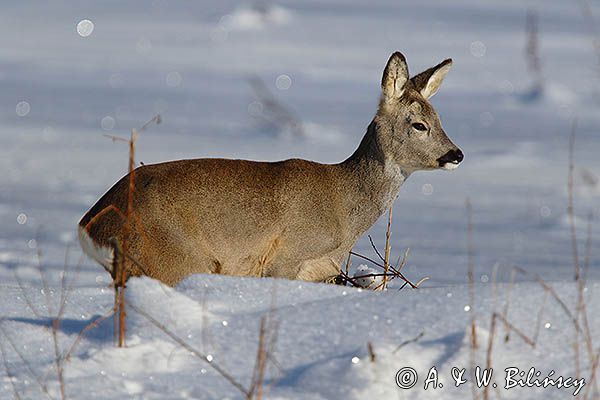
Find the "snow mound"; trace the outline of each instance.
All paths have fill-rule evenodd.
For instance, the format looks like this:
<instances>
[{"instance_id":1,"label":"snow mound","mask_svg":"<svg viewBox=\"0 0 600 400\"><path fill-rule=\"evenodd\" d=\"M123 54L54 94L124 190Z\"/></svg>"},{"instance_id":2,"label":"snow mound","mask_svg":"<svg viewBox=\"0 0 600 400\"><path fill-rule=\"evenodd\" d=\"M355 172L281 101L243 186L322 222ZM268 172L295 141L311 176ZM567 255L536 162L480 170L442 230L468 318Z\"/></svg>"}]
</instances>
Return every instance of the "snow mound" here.
<instances>
[{"instance_id":1,"label":"snow mound","mask_svg":"<svg viewBox=\"0 0 600 400\"><path fill-rule=\"evenodd\" d=\"M337 143L344 138L343 134L337 127L325 125L320 124L312 122L307 122L303 124L304 132L309 142L317 144L322 143L326 143L333 144Z\"/></svg>"},{"instance_id":2,"label":"snow mound","mask_svg":"<svg viewBox=\"0 0 600 400\"><path fill-rule=\"evenodd\" d=\"M454 387L451 377L453 367L472 369L472 365L486 367L488 343L493 342L492 365L498 376L509 366L526 371L533 366L546 375L552 370L563 376L575 376L572 347L563 345L572 341L576 332L561 307L544 293L542 286L536 283L516 283L511 290L512 301L506 315L511 324L537 343L534 348L498 320L491 338L491 317L493 310L503 311L507 287L482 284L476 287L475 304L469 304L468 286L394 290L382 292L330 285L272 279L243 278L212 275L195 275L173 289L149 278L131 278L127 288L128 313L127 348L114 348L108 320L99 334L92 331L83 338L65 365L65 386L69 398L111 399L116 398L192 398L196 399L239 398L241 393L213 367L218 366L243 387L249 387L254 371L261 321L267 315L274 323L271 329L277 339L270 355L264 381L266 398L323 399L395 399L402 395L422 399L463 399L471 395L470 385ZM15 308L3 322L4 351L17 387L23 397L38 398L43 395L30 376L30 367L37 376L47 376L49 392L58 394L52 344L45 319L34 318L22 308ZM85 289L73 291L69 304L77 309L74 315L68 310L59 332L60 348L68 348L85 322L74 321L84 308L111 301L111 291ZM561 399L570 396L574 388L525 388L502 390L502 398L536 398ZM588 315L596 315L600 310L599 283L589 282L586 292ZM567 304L576 304L575 284L562 283L553 286ZM434 366L443 388L424 390L422 385ZM419 383L409 389L400 389L396 383L397 375L403 383L411 378L407 368L414 369ZM477 348L472 351L470 322L473 315L476 321ZM12 397L12 389L7 380L0 388L0 398ZM16 292L0 292L0 304L9 304ZM590 318L591 337L598 337L600 321ZM44 299L24 289L33 302L42 304ZM582 372L588 377L587 357L582 357ZM11 350L11 342L19 349L20 355ZM23 364L21 356L31 364L29 369ZM503 384L500 375L495 381Z\"/></svg>"},{"instance_id":3,"label":"snow mound","mask_svg":"<svg viewBox=\"0 0 600 400\"><path fill-rule=\"evenodd\" d=\"M362 264L357 267L353 278L358 285L363 288L367 288L372 289L376 288L383 283L383 276L374 276L382 272L363 264Z\"/></svg>"},{"instance_id":4,"label":"snow mound","mask_svg":"<svg viewBox=\"0 0 600 400\"><path fill-rule=\"evenodd\" d=\"M270 26L278 26L287 24L291 18L291 14L289 10L280 6L272 5L255 4L250 7L242 7L235 10L230 14L221 19L220 24L223 29L231 31L247 31L264 29Z\"/></svg>"},{"instance_id":5,"label":"snow mound","mask_svg":"<svg viewBox=\"0 0 600 400\"><path fill-rule=\"evenodd\" d=\"M170 287L165 285L158 281L147 277L130 279L126 292L126 302L140 308L146 313L157 318L168 327L175 328L182 328L202 326L207 321L213 320L217 317L208 311L205 304L194 300ZM134 325L148 326L147 319L134 312L130 317L130 324L133 320Z\"/></svg>"}]
</instances>

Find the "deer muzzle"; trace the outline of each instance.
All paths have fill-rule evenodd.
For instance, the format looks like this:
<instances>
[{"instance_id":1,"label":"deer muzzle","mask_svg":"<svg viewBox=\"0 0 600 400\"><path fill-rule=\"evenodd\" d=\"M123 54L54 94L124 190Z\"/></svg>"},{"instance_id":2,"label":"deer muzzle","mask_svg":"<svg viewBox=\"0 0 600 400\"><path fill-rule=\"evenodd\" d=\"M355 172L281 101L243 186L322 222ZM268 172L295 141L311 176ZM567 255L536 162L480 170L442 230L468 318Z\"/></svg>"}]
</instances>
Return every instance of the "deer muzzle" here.
<instances>
[{"instance_id":1,"label":"deer muzzle","mask_svg":"<svg viewBox=\"0 0 600 400\"><path fill-rule=\"evenodd\" d=\"M439 167L445 169L449 170L457 168L460 162L463 160L464 156L460 149L454 149L449 151L441 157L437 159Z\"/></svg>"}]
</instances>

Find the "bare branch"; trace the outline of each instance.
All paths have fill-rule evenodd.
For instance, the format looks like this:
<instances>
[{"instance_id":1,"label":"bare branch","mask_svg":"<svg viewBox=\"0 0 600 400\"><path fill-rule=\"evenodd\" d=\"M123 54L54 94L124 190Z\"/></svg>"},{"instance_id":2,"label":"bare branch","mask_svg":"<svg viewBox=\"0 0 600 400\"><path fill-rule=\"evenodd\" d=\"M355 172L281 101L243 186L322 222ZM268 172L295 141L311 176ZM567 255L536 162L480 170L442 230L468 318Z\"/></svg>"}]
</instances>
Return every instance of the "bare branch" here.
<instances>
[{"instance_id":1,"label":"bare branch","mask_svg":"<svg viewBox=\"0 0 600 400\"><path fill-rule=\"evenodd\" d=\"M138 307L131 303L129 303L129 307L149 321L153 325L163 332L174 341L192 354L205 362L214 370L247 397L250 392L238 382L224 369L212 360L204 353L199 351L190 345L170 330L163 324Z\"/></svg>"},{"instance_id":2,"label":"bare branch","mask_svg":"<svg viewBox=\"0 0 600 400\"><path fill-rule=\"evenodd\" d=\"M425 332L423 331L418 334L418 335L411 339L407 340L403 342L394 349L392 353L394 354L402 348L407 345L411 343L417 342L419 340L424 336Z\"/></svg>"}]
</instances>

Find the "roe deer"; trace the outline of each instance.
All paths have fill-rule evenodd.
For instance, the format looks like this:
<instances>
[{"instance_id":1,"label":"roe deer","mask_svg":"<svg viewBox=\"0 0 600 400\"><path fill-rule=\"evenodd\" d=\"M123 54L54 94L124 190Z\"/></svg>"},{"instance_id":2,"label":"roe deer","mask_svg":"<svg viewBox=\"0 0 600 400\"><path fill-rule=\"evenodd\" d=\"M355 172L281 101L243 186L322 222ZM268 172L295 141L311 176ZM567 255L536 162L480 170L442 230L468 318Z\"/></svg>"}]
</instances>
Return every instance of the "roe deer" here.
<instances>
[{"instance_id":1,"label":"roe deer","mask_svg":"<svg viewBox=\"0 0 600 400\"><path fill-rule=\"evenodd\" d=\"M339 274L341 263L358 238L390 207L406 178L416 170L455 169L463 158L463 153L451 141L443 130L438 116L428 99L435 94L453 62L448 59L410 79L404 55L396 51L390 58L382 76L382 93L378 110L359 146L349 158L339 164L323 164L300 159L272 162L219 159L182 160L142 166L135 170L134 208L136 217L131 226L127 246L130 258L136 260L126 265L128 276L147 275L174 286L186 276L197 273L215 273L244 276L264 276L313 281L324 281ZM79 237L83 250L113 274L114 245L123 239L124 216L113 209L126 210L129 183L127 175L114 185L87 213L79 222Z\"/></svg>"}]
</instances>

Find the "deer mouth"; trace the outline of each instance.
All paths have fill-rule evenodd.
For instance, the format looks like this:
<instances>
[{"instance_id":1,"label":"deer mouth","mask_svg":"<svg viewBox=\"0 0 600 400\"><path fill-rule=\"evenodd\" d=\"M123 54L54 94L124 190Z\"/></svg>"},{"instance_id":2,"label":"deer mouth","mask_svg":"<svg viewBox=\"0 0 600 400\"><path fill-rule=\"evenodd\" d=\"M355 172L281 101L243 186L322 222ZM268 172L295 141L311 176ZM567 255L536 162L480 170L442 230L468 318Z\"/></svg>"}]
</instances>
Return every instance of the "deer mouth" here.
<instances>
[{"instance_id":1,"label":"deer mouth","mask_svg":"<svg viewBox=\"0 0 600 400\"><path fill-rule=\"evenodd\" d=\"M458 162L449 162L442 165L441 168L445 170L454 170L454 169L458 168L459 164Z\"/></svg>"},{"instance_id":2,"label":"deer mouth","mask_svg":"<svg viewBox=\"0 0 600 400\"><path fill-rule=\"evenodd\" d=\"M436 160L440 168L447 170L452 170L457 168L464 157L463 152L459 149L454 150L449 151L441 157Z\"/></svg>"}]
</instances>

